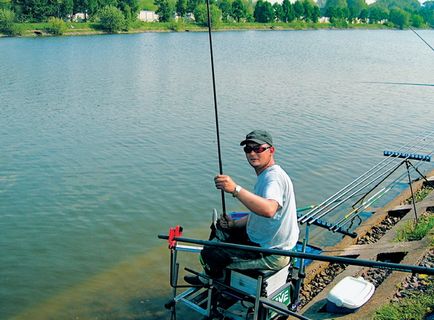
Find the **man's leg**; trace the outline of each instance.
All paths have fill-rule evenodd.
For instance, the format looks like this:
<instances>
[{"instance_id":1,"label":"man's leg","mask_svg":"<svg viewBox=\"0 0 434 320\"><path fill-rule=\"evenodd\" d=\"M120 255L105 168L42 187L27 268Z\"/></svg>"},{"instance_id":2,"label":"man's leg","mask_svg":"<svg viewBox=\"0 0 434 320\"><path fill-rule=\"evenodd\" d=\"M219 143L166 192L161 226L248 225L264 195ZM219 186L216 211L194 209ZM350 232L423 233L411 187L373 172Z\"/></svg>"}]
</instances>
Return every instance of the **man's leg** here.
<instances>
[{"instance_id":1,"label":"man's leg","mask_svg":"<svg viewBox=\"0 0 434 320\"><path fill-rule=\"evenodd\" d=\"M205 246L201 252L201 262L207 275L214 278L219 278L223 277L223 270L236 259L249 260L254 260L262 257L261 253L254 252L236 249L232 249L210 246ZM249 239L245 228L233 229L223 229L217 223L217 227L215 231L215 237L213 241L256 246L258 245L251 242Z\"/></svg>"},{"instance_id":2,"label":"man's leg","mask_svg":"<svg viewBox=\"0 0 434 320\"><path fill-rule=\"evenodd\" d=\"M279 270L288 265L290 261L290 257L285 256L273 255L265 255L253 260L252 259L234 258L232 262L226 268L233 269L246 270L250 269L271 270Z\"/></svg>"},{"instance_id":3,"label":"man's leg","mask_svg":"<svg viewBox=\"0 0 434 320\"><path fill-rule=\"evenodd\" d=\"M223 270L229 265L235 261L241 260L244 261L254 261L261 258L262 254L257 252L253 252L244 250L223 248L219 247L205 246L201 253L201 260L206 274L213 278L219 278L223 277Z\"/></svg>"}]
</instances>

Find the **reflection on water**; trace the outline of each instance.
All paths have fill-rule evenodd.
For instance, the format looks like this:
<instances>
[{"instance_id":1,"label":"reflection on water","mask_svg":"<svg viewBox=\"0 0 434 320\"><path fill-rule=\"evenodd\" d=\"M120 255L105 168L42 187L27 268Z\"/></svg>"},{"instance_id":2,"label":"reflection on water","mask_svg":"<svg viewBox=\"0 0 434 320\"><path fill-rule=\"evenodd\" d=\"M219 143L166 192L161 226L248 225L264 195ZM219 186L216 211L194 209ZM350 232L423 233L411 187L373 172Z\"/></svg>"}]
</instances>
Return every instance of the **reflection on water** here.
<instances>
[{"instance_id":1,"label":"reflection on water","mask_svg":"<svg viewBox=\"0 0 434 320\"><path fill-rule=\"evenodd\" d=\"M166 253L166 248L162 246L151 251L145 255L141 255L125 261L113 268L89 278L85 281L55 295L15 316L14 319L95 319L99 318L110 319L130 319L137 318L162 319L166 313L162 307L164 303L164 299L170 292L163 284L167 284L168 262L159 257ZM151 276L148 270L154 270ZM149 292L153 292L153 296L149 296Z\"/></svg>"},{"instance_id":2,"label":"reflection on water","mask_svg":"<svg viewBox=\"0 0 434 320\"><path fill-rule=\"evenodd\" d=\"M0 247L0 318L161 319L166 314L161 305L170 291L168 283L168 251L156 235L182 223L187 237L205 238L213 208L220 208L220 193L214 188L212 178L218 170L207 33L149 34L31 39L0 39L0 82L1 111L0 124ZM250 31L214 33L216 73L224 172L232 175L239 184L247 188L255 182L238 143L253 128L266 128L274 135L278 161L293 178L299 207L318 203L379 161L384 149L392 149L409 141L420 132L419 124L432 123L434 92L430 86L384 85L380 83L434 83L432 55L410 31L337 31L261 32ZM323 245L335 239L324 233L314 232L317 244ZM228 196L228 211L242 211L240 204ZM434 42L434 31L421 31L426 40Z\"/></svg>"}]
</instances>

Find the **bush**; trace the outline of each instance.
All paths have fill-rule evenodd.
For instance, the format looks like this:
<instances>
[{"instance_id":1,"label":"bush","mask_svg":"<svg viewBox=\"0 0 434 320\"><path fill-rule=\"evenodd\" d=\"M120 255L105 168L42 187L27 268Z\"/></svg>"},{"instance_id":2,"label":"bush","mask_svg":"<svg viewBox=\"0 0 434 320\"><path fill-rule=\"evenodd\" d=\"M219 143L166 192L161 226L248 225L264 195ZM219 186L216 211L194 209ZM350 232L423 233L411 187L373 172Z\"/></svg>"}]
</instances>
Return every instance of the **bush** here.
<instances>
[{"instance_id":1,"label":"bush","mask_svg":"<svg viewBox=\"0 0 434 320\"><path fill-rule=\"evenodd\" d=\"M348 23L346 19L342 18L336 19L330 19L331 25L332 26L338 28L348 28Z\"/></svg>"},{"instance_id":2,"label":"bush","mask_svg":"<svg viewBox=\"0 0 434 320\"><path fill-rule=\"evenodd\" d=\"M9 35L13 35L14 28L15 14L11 10L5 9L0 9L0 32Z\"/></svg>"},{"instance_id":3,"label":"bush","mask_svg":"<svg viewBox=\"0 0 434 320\"><path fill-rule=\"evenodd\" d=\"M106 6L100 10L98 14L100 23L100 27L104 30L108 32L113 33L123 30L126 26L126 22L123 13L117 8L113 6Z\"/></svg>"},{"instance_id":4,"label":"bush","mask_svg":"<svg viewBox=\"0 0 434 320\"><path fill-rule=\"evenodd\" d=\"M45 28L48 33L55 35L61 35L65 32L67 27L65 22L61 19L60 18L50 17L48 20L48 26Z\"/></svg>"},{"instance_id":5,"label":"bush","mask_svg":"<svg viewBox=\"0 0 434 320\"><path fill-rule=\"evenodd\" d=\"M179 32L180 31L184 31L186 28L184 20L181 18L177 19L179 20L171 19L173 20L169 21L169 29L173 31Z\"/></svg>"},{"instance_id":6,"label":"bush","mask_svg":"<svg viewBox=\"0 0 434 320\"><path fill-rule=\"evenodd\" d=\"M419 28L423 26L424 25L424 21L423 17L417 14L413 14L411 17L411 25L416 28Z\"/></svg>"},{"instance_id":7,"label":"bush","mask_svg":"<svg viewBox=\"0 0 434 320\"><path fill-rule=\"evenodd\" d=\"M24 33L25 27L18 23L14 23L11 30L10 31L9 35L12 36L20 36Z\"/></svg>"}]
</instances>

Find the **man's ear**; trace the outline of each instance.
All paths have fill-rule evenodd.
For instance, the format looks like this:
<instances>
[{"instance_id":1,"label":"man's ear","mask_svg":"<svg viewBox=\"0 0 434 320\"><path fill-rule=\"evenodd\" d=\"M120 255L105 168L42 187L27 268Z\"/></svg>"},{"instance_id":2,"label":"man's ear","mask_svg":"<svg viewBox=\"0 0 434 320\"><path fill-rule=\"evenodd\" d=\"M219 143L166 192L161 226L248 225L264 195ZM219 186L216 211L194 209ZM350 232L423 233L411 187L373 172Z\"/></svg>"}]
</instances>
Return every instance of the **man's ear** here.
<instances>
[{"instance_id":1,"label":"man's ear","mask_svg":"<svg viewBox=\"0 0 434 320\"><path fill-rule=\"evenodd\" d=\"M270 148L270 153L273 154L275 153L275 149L272 145Z\"/></svg>"}]
</instances>

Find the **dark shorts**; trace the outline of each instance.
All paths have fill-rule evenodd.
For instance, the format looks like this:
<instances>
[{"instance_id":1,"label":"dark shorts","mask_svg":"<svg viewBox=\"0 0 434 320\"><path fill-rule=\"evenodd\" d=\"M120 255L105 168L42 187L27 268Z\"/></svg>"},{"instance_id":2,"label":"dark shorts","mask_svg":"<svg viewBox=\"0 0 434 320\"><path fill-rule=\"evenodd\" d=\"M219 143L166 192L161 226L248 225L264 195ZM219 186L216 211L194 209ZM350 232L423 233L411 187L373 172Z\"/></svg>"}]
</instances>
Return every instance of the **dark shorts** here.
<instances>
[{"instance_id":1,"label":"dark shorts","mask_svg":"<svg viewBox=\"0 0 434 320\"><path fill-rule=\"evenodd\" d=\"M242 260L249 260L247 261L261 259L265 256L262 253L230 248L224 248L212 246L205 246L201 252L201 261L204 267L206 274L214 278L221 278L223 275L223 270L232 263ZM211 235L210 240L244 245L259 246L258 244L253 242L249 239L245 228L241 228L225 230L218 228Z\"/></svg>"}]
</instances>

